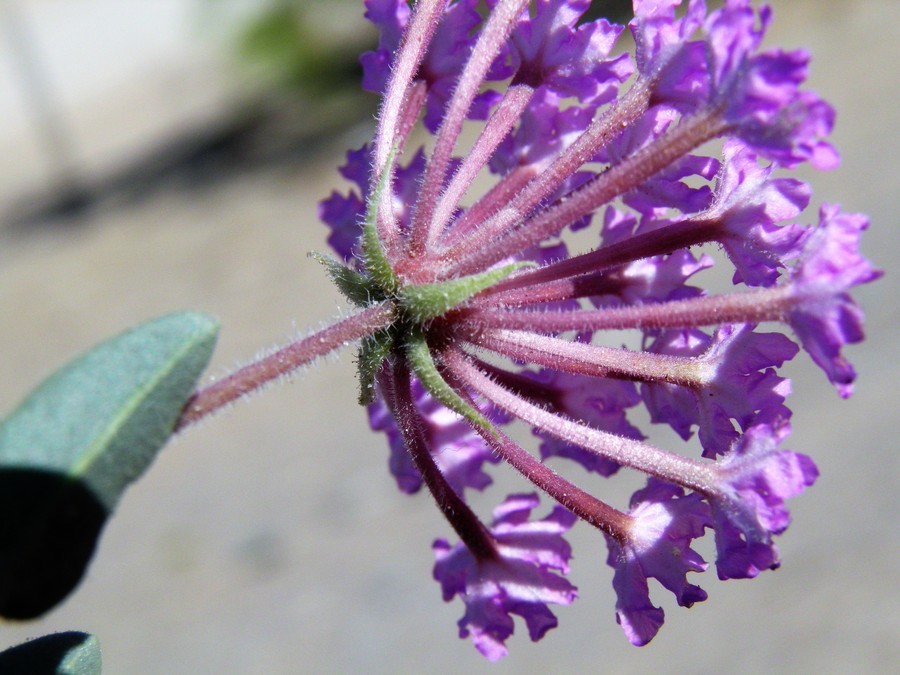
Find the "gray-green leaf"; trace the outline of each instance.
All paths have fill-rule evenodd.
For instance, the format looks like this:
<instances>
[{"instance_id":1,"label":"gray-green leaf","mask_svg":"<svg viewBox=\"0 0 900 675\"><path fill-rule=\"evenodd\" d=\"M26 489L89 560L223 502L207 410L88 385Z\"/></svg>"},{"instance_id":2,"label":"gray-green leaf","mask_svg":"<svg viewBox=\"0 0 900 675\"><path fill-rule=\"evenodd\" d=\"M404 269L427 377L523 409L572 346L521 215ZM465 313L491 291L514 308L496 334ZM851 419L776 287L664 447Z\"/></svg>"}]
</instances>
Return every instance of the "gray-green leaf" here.
<instances>
[{"instance_id":1,"label":"gray-green leaf","mask_svg":"<svg viewBox=\"0 0 900 675\"><path fill-rule=\"evenodd\" d=\"M140 476L169 438L180 413L211 356L219 328L214 319L198 313L179 313L156 319L101 344L50 376L0 424L0 542L0 615L26 619L41 614L62 599L80 580L102 526L127 486Z\"/></svg>"}]
</instances>

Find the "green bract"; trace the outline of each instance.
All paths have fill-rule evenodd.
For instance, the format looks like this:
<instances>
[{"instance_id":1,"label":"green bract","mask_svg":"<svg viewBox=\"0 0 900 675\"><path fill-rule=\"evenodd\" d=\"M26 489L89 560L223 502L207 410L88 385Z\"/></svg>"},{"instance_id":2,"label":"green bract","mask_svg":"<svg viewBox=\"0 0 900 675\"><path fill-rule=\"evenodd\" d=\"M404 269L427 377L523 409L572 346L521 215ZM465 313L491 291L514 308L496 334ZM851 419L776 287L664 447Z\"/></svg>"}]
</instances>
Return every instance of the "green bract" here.
<instances>
[{"instance_id":1,"label":"green bract","mask_svg":"<svg viewBox=\"0 0 900 675\"><path fill-rule=\"evenodd\" d=\"M396 147L390 154L381 176L369 201L364 223L362 240L365 268L376 286L383 290L386 297L392 294L398 287L398 281L385 252L378 234L377 221L378 210L382 198L390 192L389 187L393 164L396 154Z\"/></svg>"},{"instance_id":2,"label":"green bract","mask_svg":"<svg viewBox=\"0 0 900 675\"><path fill-rule=\"evenodd\" d=\"M517 262L480 273L433 283L405 284L393 269L378 232L377 218L381 200L390 193L389 186L396 149L394 149L368 202L362 234L362 271L358 271L329 256L310 252L311 257L323 264L341 293L352 303L361 307L388 299L396 306L398 318L392 326L364 339L359 349L357 358L360 392L359 403L365 406L374 400L376 374L393 349L405 349L411 366L425 388L439 401L475 424L489 428L487 420L476 410L456 394L444 380L431 357L422 329L423 325L443 316L477 294L489 288L520 269L535 265L530 262Z\"/></svg>"},{"instance_id":3,"label":"green bract","mask_svg":"<svg viewBox=\"0 0 900 675\"><path fill-rule=\"evenodd\" d=\"M410 338L406 345L407 357L410 367L425 389L438 401L472 423L485 429L491 430L492 426L484 416L468 402L463 399L444 379L434 361L426 340L423 335L417 334Z\"/></svg>"},{"instance_id":4,"label":"green bract","mask_svg":"<svg viewBox=\"0 0 900 675\"><path fill-rule=\"evenodd\" d=\"M404 286L397 293L399 305L415 323L425 322L440 317L478 293L492 286L523 267L535 266L529 262L516 262L497 269L455 279L436 283Z\"/></svg>"},{"instance_id":5,"label":"green bract","mask_svg":"<svg viewBox=\"0 0 900 675\"><path fill-rule=\"evenodd\" d=\"M308 255L325 266L329 275L342 294L356 306L363 307L385 298L378 287L366 276L349 268L331 256L311 251Z\"/></svg>"},{"instance_id":6,"label":"green bract","mask_svg":"<svg viewBox=\"0 0 900 675\"><path fill-rule=\"evenodd\" d=\"M360 393L359 398L360 405L366 405L373 402L375 397L374 385L376 376L383 363L388 357L396 342L395 330L388 329L363 339L358 354L357 368L358 372Z\"/></svg>"}]
</instances>

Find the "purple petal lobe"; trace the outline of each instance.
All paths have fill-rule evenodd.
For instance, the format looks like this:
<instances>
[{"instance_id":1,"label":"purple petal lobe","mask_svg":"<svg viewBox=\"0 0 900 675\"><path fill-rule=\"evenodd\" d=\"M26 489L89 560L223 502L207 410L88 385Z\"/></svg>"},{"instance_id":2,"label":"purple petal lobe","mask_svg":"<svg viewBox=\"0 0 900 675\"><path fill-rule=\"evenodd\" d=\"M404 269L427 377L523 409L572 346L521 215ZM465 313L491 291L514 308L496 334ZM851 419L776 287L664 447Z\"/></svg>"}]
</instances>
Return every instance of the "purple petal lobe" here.
<instances>
[{"instance_id":1,"label":"purple petal lobe","mask_svg":"<svg viewBox=\"0 0 900 675\"><path fill-rule=\"evenodd\" d=\"M723 152L725 160L719 176L714 203L704 216L721 221L721 243L735 267L733 282L756 286L769 286L775 283L785 262L797 256L801 249L805 227L793 224L778 224L782 221L797 217L808 204L811 192L807 184L794 179L772 178L773 166L761 167L755 154L739 141L726 141Z\"/></svg>"},{"instance_id":2,"label":"purple petal lobe","mask_svg":"<svg viewBox=\"0 0 900 675\"><path fill-rule=\"evenodd\" d=\"M333 191L330 197L320 202L318 213L320 219L330 228L331 232L327 240L330 246L347 262L356 254L356 244L362 231L361 223L366 208L362 196L368 194L370 177L370 148L367 144L354 151L348 151L346 163L338 169L342 176L356 184L358 191L351 191L345 196Z\"/></svg>"},{"instance_id":3,"label":"purple petal lobe","mask_svg":"<svg viewBox=\"0 0 900 675\"><path fill-rule=\"evenodd\" d=\"M837 156L832 147L824 139L831 132L834 122L834 110L811 92L798 89L807 77L809 55L802 51L787 52L779 50L754 53L761 43L772 14L766 7L760 12L759 25L748 0L731 0L722 8L711 14L706 23L707 41L712 59L713 103L724 106L724 118L732 125L735 133L762 154L787 167L809 160L818 169L828 169L837 166Z\"/></svg>"},{"instance_id":4,"label":"purple petal lobe","mask_svg":"<svg viewBox=\"0 0 900 675\"><path fill-rule=\"evenodd\" d=\"M732 420L743 430L755 424L761 418L789 418L790 412L783 404L790 391L790 382L776 374L775 369L797 354L798 348L791 340L779 333L755 333L751 324L739 326L726 325L719 328L714 336L708 339L698 331L667 331L651 346L651 350L687 356L700 356L707 370L703 386L692 387L662 383L648 383L643 386L643 393L654 422L667 422L685 439L690 438L692 425L697 425L704 456L712 458L727 452L739 436Z\"/></svg>"},{"instance_id":5,"label":"purple petal lobe","mask_svg":"<svg viewBox=\"0 0 900 675\"><path fill-rule=\"evenodd\" d=\"M471 637L476 648L492 662L508 654L505 641L514 631L512 615L517 614L525 620L531 639L537 641L558 624L556 618L548 608L547 604L569 605L576 599L576 589L561 574L567 573L572 550L562 536L575 522L575 516L558 505L543 520L529 521L530 513L538 504L537 495L512 495L495 510L493 523L490 530L495 540L499 558L479 561L462 544L452 547L446 540L437 540L433 546L436 558L433 577L441 584L444 601L448 601L458 594L467 609L459 624L461 638Z\"/></svg>"},{"instance_id":6,"label":"purple petal lobe","mask_svg":"<svg viewBox=\"0 0 900 675\"><path fill-rule=\"evenodd\" d=\"M825 205L821 208L819 224L808 236L799 261L792 273L792 289L797 302L787 317L803 346L817 364L823 369L842 397L849 397L856 374L852 366L841 354L842 345L856 343L863 339L863 313L847 292L855 285L872 282L883 274L858 252L861 233L868 227L868 219L863 215L842 213L837 205Z\"/></svg>"},{"instance_id":7,"label":"purple petal lobe","mask_svg":"<svg viewBox=\"0 0 900 675\"><path fill-rule=\"evenodd\" d=\"M707 594L700 587L687 583L686 573L704 571L707 565L699 554L690 547L691 541L703 535L705 528L711 526L709 506L697 494L685 495L681 488L655 479L649 479L647 487L633 495L629 514L634 519L627 541L623 543L607 536L609 551L608 564L615 569L613 585L617 595L616 613L618 622L631 643L637 646L644 646L655 636L662 624L664 616L662 609L652 605L649 596L648 578L654 577L667 589L673 593L681 606L688 607L707 598Z\"/></svg>"},{"instance_id":8,"label":"purple petal lobe","mask_svg":"<svg viewBox=\"0 0 900 675\"><path fill-rule=\"evenodd\" d=\"M776 420L771 424L762 423L748 430L736 445L732 452L720 461L721 491L709 499L712 509L718 556L716 563L720 579L756 577L763 569L776 569L780 564L777 549L772 540L774 535L782 534L790 522L790 515L783 502L813 484L818 475L818 470L810 458L802 454L777 449L777 444L790 432L785 420Z\"/></svg>"},{"instance_id":9,"label":"purple petal lobe","mask_svg":"<svg viewBox=\"0 0 900 675\"><path fill-rule=\"evenodd\" d=\"M365 0L366 11L364 16L380 30L379 44L376 50L364 53L360 58L363 69L363 89L378 93L384 91L390 72L390 68L394 52L399 46L403 32L409 20L410 10L408 3L404 0Z\"/></svg>"},{"instance_id":10,"label":"purple petal lobe","mask_svg":"<svg viewBox=\"0 0 900 675\"><path fill-rule=\"evenodd\" d=\"M609 55L622 29L602 19L577 25L578 20L589 7L589 0L536 0L534 17L524 14L511 37L509 53L511 71L515 73L513 83L526 83L535 88L543 87L561 97L575 97L581 102L596 105L613 99L618 85L631 75L630 60L621 56L610 59Z\"/></svg>"},{"instance_id":11,"label":"purple petal lobe","mask_svg":"<svg viewBox=\"0 0 900 675\"><path fill-rule=\"evenodd\" d=\"M709 79L706 69L705 47L702 40L689 40L701 28L706 12L703 0L691 0L683 17L676 19L675 8L681 4L681 0L634 0L635 17L629 25L635 39L635 58L638 71L653 86L654 100L670 105L683 112L689 112L704 104L708 98Z\"/></svg>"}]
</instances>

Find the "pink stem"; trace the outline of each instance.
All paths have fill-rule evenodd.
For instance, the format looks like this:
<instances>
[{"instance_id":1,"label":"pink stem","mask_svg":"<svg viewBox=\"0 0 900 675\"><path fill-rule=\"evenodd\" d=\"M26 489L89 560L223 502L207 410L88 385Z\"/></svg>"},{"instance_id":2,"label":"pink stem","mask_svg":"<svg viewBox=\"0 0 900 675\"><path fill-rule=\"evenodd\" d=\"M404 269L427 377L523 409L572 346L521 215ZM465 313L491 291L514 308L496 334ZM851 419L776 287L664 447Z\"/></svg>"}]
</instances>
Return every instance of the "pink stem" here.
<instances>
[{"instance_id":1,"label":"pink stem","mask_svg":"<svg viewBox=\"0 0 900 675\"><path fill-rule=\"evenodd\" d=\"M421 64L428 46L440 20L448 0L420 0L416 4L409 24L403 35L402 42L395 56L384 97L375 139L372 185L378 184L397 141L413 79ZM400 233L398 225L391 209L392 199L382 199L377 221L380 239L387 250L391 252Z\"/></svg>"},{"instance_id":2,"label":"pink stem","mask_svg":"<svg viewBox=\"0 0 900 675\"><path fill-rule=\"evenodd\" d=\"M393 186L389 183L387 196L382 198L378 205L377 218L377 226L380 240L384 248L386 256L395 270L399 270L402 262L406 260L405 247L401 242L400 231L394 212ZM396 159L401 156L407 140L427 100L427 84L421 80L416 80L410 87L407 95L406 104L403 109L398 124L396 139Z\"/></svg>"},{"instance_id":3,"label":"pink stem","mask_svg":"<svg viewBox=\"0 0 900 675\"><path fill-rule=\"evenodd\" d=\"M410 236L410 253L414 258L425 252L428 242L433 240L436 233L431 228L431 219L439 194L443 189L452 154L471 104L478 92L493 61L506 41L528 0L500 0L489 16L458 81L457 85L437 135L433 152L429 160L416 206Z\"/></svg>"},{"instance_id":4,"label":"pink stem","mask_svg":"<svg viewBox=\"0 0 900 675\"><path fill-rule=\"evenodd\" d=\"M188 401L174 429L179 431L185 428L234 401L258 390L267 383L289 373L334 350L389 326L395 319L393 307L387 303L380 303L339 321L323 330L288 345L238 370L224 378L194 393Z\"/></svg>"},{"instance_id":5,"label":"pink stem","mask_svg":"<svg viewBox=\"0 0 900 675\"><path fill-rule=\"evenodd\" d=\"M436 463L429 447L423 420L413 401L409 370L401 359L393 368L389 377L381 377L379 381L380 387L393 414L412 460L442 513L472 554L480 560L491 560L499 557L492 535L448 482Z\"/></svg>"},{"instance_id":6,"label":"pink stem","mask_svg":"<svg viewBox=\"0 0 900 675\"><path fill-rule=\"evenodd\" d=\"M545 209L516 228L509 229L510 222L502 231L488 226L478 232L478 242L471 240L467 246L468 256L451 267L449 275L461 275L484 269L503 259L520 252L557 234L568 225L589 214L618 196L637 187L703 143L719 135L724 128L717 115L707 112L689 118L631 156L603 172L559 202Z\"/></svg>"},{"instance_id":7,"label":"pink stem","mask_svg":"<svg viewBox=\"0 0 900 675\"><path fill-rule=\"evenodd\" d=\"M503 330L485 330L471 339L475 344L516 360L529 362L555 370L596 377L614 376L650 382L665 382L691 387L701 387L709 381L709 365L702 358L686 357L610 348L597 345L574 342L528 332Z\"/></svg>"},{"instance_id":8,"label":"pink stem","mask_svg":"<svg viewBox=\"0 0 900 675\"><path fill-rule=\"evenodd\" d=\"M529 183L539 172L538 168L530 163L516 167L502 179L496 183L480 198L472 205L468 207L444 234L444 241L440 244L443 250L450 246L452 242L459 241L480 227L490 217L495 214ZM442 257L449 259L449 254L443 252Z\"/></svg>"},{"instance_id":9,"label":"pink stem","mask_svg":"<svg viewBox=\"0 0 900 675\"><path fill-rule=\"evenodd\" d=\"M507 436L495 428L490 431L475 426L476 430L495 452L533 484L580 518L620 542L627 541L629 529L633 521L630 516L608 505L565 479L533 456Z\"/></svg>"},{"instance_id":10,"label":"pink stem","mask_svg":"<svg viewBox=\"0 0 900 675\"><path fill-rule=\"evenodd\" d=\"M633 518L608 505L565 479L534 457L493 425L488 428L473 425L474 430L480 435L495 452L533 484L582 519L620 542L627 540L629 528L633 523ZM470 394L451 373L445 373L450 384L456 389L458 394L475 406ZM499 371L512 380L518 379L515 374ZM516 383L532 385L536 384L532 379Z\"/></svg>"},{"instance_id":11,"label":"pink stem","mask_svg":"<svg viewBox=\"0 0 900 675\"><path fill-rule=\"evenodd\" d=\"M510 372L473 356L472 362L484 373L498 383L531 401L553 409L558 399L558 391L547 384L525 374L521 372Z\"/></svg>"},{"instance_id":12,"label":"pink stem","mask_svg":"<svg viewBox=\"0 0 900 675\"><path fill-rule=\"evenodd\" d=\"M459 169L438 202L433 215L430 231L439 233L446 227L464 194L518 119L533 96L534 88L524 84L520 84L509 87L482 130L472 149L465 157Z\"/></svg>"},{"instance_id":13,"label":"pink stem","mask_svg":"<svg viewBox=\"0 0 900 675\"><path fill-rule=\"evenodd\" d=\"M553 333L575 331L617 330L650 328L677 328L735 323L757 323L765 321L785 321L790 308L797 302L790 284L741 293L709 296L651 304L566 312L550 311L479 309L466 310L464 321L474 330L497 328Z\"/></svg>"},{"instance_id":14,"label":"pink stem","mask_svg":"<svg viewBox=\"0 0 900 675\"><path fill-rule=\"evenodd\" d=\"M404 145L417 121L421 112L424 107L427 100L428 87L426 82L422 80L416 80L410 87L402 113L398 123L397 136L400 144L397 150L398 157L403 152Z\"/></svg>"},{"instance_id":15,"label":"pink stem","mask_svg":"<svg viewBox=\"0 0 900 675\"><path fill-rule=\"evenodd\" d=\"M552 263L536 269L528 270L500 282L488 290L481 298L503 293L513 290L524 289L570 277L600 272L641 259L672 252L676 250L713 241L720 230L721 223L717 220L696 218L682 221L611 244L590 252Z\"/></svg>"},{"instance_id":16,"label":"pink stem","mask_svg":"<svg viewBox=\"0 0 900 675\"><path fill-rule=\"evenodd\" d=\"M454 230L449 233L447 259L452 260L463 258L470 252L476 250L504 233L548 197L570 176L643 114L647 111L650 92L646 82L638 82L619 101L606 110L567 148L554 159L546 169L539 171L524 189L518 190L505 209L496 209L496 214L479 225L475 240L460 238ZM499 186L515 177L511 174L500 180Z\"/></svg>"},{"instance_id":17,"label":"pink stem","mask_svg":"<svg viewBox=\"0 0 900 675\"><path fill-rule=\"evenodd\" d=\"M598 273L573 277L540 283L532 286L503 291L495 294L489 289L470 301L470 306L489 309L499 307L512 307L541 304L618 292L622 284L608 274Z\"/></svg>"},{"instance_id":18,"label":"pink stem","mask_svg":"<svg viewBox=\"0 0 900 675\"><path fill-rule=\"evenodd\" d=\"M460 350L446 352L444 361L448 370L463 384L516 417L566 442L577 445L610 460L662 479L705 494L714 494L717 490L718 475L713 465L689 459L632 439L621 437L586 426L545 410L529 402L494 382L478 370Z\"/></svg>"},{"instance_id":19,"label":"pink stem","mask_svg":"<svg viewBox=\"0 0 900 675\"><path fill-rule=\"evenodd\" d=\"M408 89L421 63L448 0L419 0L415 5L412 16L392 65L391 75L388 82L379 119L374 152L374 171L376 183L388 160L394 144Z\"/></svg>"}]
</instances>

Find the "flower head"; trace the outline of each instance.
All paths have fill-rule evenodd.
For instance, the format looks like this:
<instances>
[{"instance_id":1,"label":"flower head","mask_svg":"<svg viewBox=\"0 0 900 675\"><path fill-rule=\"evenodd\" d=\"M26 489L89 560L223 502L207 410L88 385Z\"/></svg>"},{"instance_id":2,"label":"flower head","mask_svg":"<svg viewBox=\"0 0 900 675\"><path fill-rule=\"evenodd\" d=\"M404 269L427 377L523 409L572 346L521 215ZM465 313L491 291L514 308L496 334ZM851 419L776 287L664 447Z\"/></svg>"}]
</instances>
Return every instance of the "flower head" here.
<instances>
[{"instance_id":1,"label":"flower head","mask_svg":"<svg viewBox=\"0 0 900 675\"><path fill-rule=\"evenodd\" d=\"M751 577L780 564L773 540L790 522L784 502L812 484L818 472L809 457L779 448L788 432L790 383L778 371L799 349L780 329L787 326L845 396L855 376L841 349L862 339L862 316L848 292L879 275L858 251L866 219L826 206L814 228L797 223L812 196L808 184L782 174L802 163L829 169L838 159L827 139L835 115L829 105L803 87L809 59L805 53L761 49L772 12L753 9L749 0L728 0L712 13L696 0L634 0L635 55L616 54L621 26L583 19L588 0L490 0L484 19L471 0L366 0L367 16L382 30L378 49L363 56L366 87L384 95L373 143L349 155L342 172L357 188L345 197L335 192L319 208L341 261L322 258L338 286L363 315L381 318L363 340L358 356L362 395L373 427L388 434L392 471L402 491L429 490L461 543L435 542L435 575L447 600L460 596L466 608L459 631L491 660L504 656L515 613L523 618L534 641L557 624L547 605L572 603L576 590L566 579L570 549L561 536L579 519L600 530L608 541L618 621L632 644L645 645L661 627L664 613L650 601L648 579L655 578L686 607L707 597L686 575L707 568L691 542L714 529L719 578ZM530 520L537 496L511 495L485 526L466 500L466 488L487 489L493 462L503 460L560 505L542 520ZM565 458L605 477L627 468L650 476L626 510L615 509L550 468ZM665 423L686 440L697 430L703 454L694 457L649 445L629 413L643 403L653 423ZM710 294L703 281L714 259L697 248L717 244L735 287L731 293ZM543 463L509 437L502 427L515 421L530 427ZM574 255L569 233L595 225L597 247ZM419 119L434 137L427 151L407 147ZM485 120L468 148L461 141L464 123ZM477 179L490 173L490 187L476 194Z\"/></svg>"}]
</instances>

